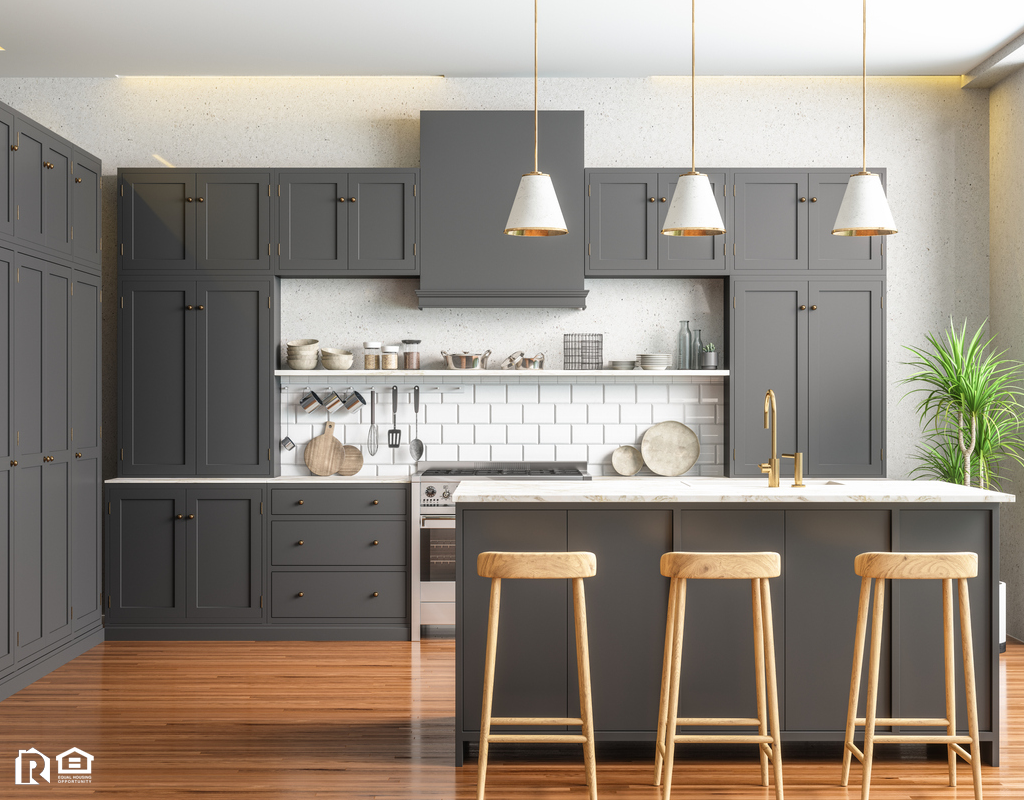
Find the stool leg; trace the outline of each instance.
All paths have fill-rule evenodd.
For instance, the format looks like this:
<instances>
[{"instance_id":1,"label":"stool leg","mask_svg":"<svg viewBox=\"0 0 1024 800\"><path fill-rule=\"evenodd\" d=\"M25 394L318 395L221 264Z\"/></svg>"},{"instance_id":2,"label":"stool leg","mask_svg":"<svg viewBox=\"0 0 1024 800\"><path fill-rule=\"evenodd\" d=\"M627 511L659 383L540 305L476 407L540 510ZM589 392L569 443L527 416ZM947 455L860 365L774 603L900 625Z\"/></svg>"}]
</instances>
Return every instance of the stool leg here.
<instances>
[{"instance_id":1,"label":"stool leg","mask_svg":"<svg viewBox=\"0 0 1024 800\"><path fill-rule=\"evenodd\" d=\"M759 579L752 579L751 584L755 661L755 680L756 688L758 727L759 735L767 736L768 728L766 706L764 635L760 593L760 583ZM768 759L764 745L759 745L762 786L769 786L769 770Z\"/></svg>"},{"instance_id":2,"label":"stool leg","mask_svg":"<svg viewBox=\"0 0 1024 800\"><path fill-rule=\"evenodd\" d=\"M768 709L771 722L771 731L772 741L771 746L776 800L784 800L781 752L781 740L779 716L773 620L769 579L760 579L764 648L766 656L767 674L767 693Z\"/></svg>"},{"instance_id":3,"label":"stool leg","mask_svg":"<svg viewBox=\"0 0 1024 800\"><path fill-rule=\"evenodd\" d=\"M943 579L943 626L946 713L947 717L947 735L954 736L956 732L955 660L952 579ZM956 753L951 745L947 745L947 750L949 777L949 787L956 787L957 783L956 772Z\"/></svg>"},{"instance_id":4,"label":"stool leg","mask_svg":"<svg viewBox=\"0 0 1024 800\"><path fill-rule=\"evenodd\" d=\"M484 800L486 774L488 754L488 740L490 732L498 624L500 601L501 579L493 577L491 587L485 661L485 670L481 718L479 751L477 800Z\"/></svg>"},{"instance_id":5,"label":"stool leg","mask_svg":"<svg viewBox=\"0 0 1024 800\"><path fill-rule=\"evenodd\" d=\"M677 586L676 579L670 579L670 586L667 615L662 674L659 707L659 715L656 740L656 750L654 786L660 786L664 761L668 708L670 675L672 659L672 648L675 619L674 615Z\"/></svg>"},{"instance_id":6,"label":"stool leg","mask_svg":"<svg viewBox=\"0 0 1024 800\"><path fill-rule=\"evenodd\" d=\"M971 740L971 763L973 778L975 800L982 800L981 747L978 729L977 706L971 615L967 580L962 578L958 580L959 586L960 615L968 721Z\"/></svg>"},{"instance_id":7,"label":"stool leg","mask_svg":"<svg viewBox=\"0 0 1024 800\"><path fill-rule=\"evenodd\" d=\"M673 581L677 584L674 608L672 613L675 620L672 644L672 658L670 668L670 685L668 711L666 719L664 770L663 800L670 800L677 725L681 667L681 656L685 615L686 579L674 577Z\"/></svg>"},{"instance_id":8,"label":"stool leg","mask_svg":"<svg viewBox=\"0 0 1024 800\"><path fill-rule=\"evenodd\" d=\"M878 686L883 621L885 579L876 579L872 617L871 645L869 667L868 692L866 707L863 772L861 800L869 800L871 771L872 766Z\"/></svg>"},{"instance_id":9,"label":"stool leg","mask_svg":"<svg viewBox=\"0 0 1024 800\"><path fill-rule=\"evenodd\" d=\"M848 715L844 745L844 754L841 786L848 786L851 763L853 755L850 746L854 743L856 713L859 700L859 692L863 666L864 649L870 596L871 578L863 576L861 587L856 624L855 643L848 710Z\"/></svg>"},{"instance_id":10,"label":"stool leg","mask_svg":"<svg viewBox=\"0 0 1024 800\"><path fill-rule=\"evenodd\" d=\"M587 739L583 746L587 785L590 800L597 800L596 759L594 734L587 620L583 582L583 578L573 578L573 592L579 691L582 726L582 733Z\"/></svg>"}]
</instances>

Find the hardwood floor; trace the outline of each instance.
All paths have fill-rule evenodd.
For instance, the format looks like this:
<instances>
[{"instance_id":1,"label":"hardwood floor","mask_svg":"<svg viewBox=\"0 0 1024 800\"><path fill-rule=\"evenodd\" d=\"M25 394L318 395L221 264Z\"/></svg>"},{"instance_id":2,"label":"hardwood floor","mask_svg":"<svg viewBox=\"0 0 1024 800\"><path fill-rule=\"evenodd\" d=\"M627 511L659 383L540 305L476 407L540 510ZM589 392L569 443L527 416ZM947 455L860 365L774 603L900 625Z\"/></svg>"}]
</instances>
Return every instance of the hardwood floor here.
<instances>
[{"instance_id":1,"label":"hardwood floor","mask_svg":"<svg viewBox=\"0 0 1024 800\"><path fill-rule=\"evenodd\" d=\"M452 640L425 640L419 643L105 643L1 703L0 715L0 797L249 798L474 798L476 765L453 768L454 644ZM542 755L537 750L498 745L492 748L487 785L487 798L586 798L583 762L578 746ZM878 747L870 795L876 800L972 799L971 768L960 761L957 788L948 788L945 748ZM673 797L770 800L774 790L759 786L759 762L752 745L713 751L681 748L674 777ZM986 798L1024 798L1024 645L1011 644L1000 662L1003 692L1001 768L982 768ZM792 800L853 800L860 797L860 766L854 766L849 789L840 789L841 746L806 749L783 747L786 797ZM599 796L653 800L660 795L653 785L653 749L597 747ZM91 785L14 786L12 765L18 750L35 747L52 757L75 745L95 756Z\"/></svg>"}]
</instances>

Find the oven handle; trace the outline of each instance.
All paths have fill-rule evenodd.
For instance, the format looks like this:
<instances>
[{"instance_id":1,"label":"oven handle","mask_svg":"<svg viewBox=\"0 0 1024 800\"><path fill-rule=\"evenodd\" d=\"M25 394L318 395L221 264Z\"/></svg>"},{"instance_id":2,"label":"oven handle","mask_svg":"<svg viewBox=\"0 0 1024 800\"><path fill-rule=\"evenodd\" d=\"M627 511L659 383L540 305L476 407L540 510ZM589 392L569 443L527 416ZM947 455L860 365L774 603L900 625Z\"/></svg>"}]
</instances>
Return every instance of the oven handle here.
<instances>
[{"instance_id":1,"label":"oven handle","mask_svg":"<svg viewBox=\"0 0 1024 800\"><path fill-rule=\"evenodd\" d=\"M449 517L424 517L421 521L421 528L432 529L456 529L456 519L453 515Z\"/></svg>"}]
</instances>

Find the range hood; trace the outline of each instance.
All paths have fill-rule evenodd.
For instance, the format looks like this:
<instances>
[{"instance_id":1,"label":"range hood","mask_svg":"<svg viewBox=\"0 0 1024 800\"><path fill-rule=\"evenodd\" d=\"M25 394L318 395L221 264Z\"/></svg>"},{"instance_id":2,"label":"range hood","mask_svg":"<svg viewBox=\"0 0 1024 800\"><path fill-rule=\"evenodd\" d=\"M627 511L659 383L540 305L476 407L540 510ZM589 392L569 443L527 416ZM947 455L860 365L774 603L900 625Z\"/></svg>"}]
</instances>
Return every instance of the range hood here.
<instances>
[{"instance_id":1,"label":"range hood","mask_svg":"<svg viewBox=\"0 0 1024 800\"><path fill-rule=\"evenodd\" d=\"M552 237L517 237L502 233L522 175L533 168L533 111L420 111L421 178L420 183L421 234L419 307L478 307L585 308L584 267L584 115L582 111L541 111L539 125L541 171L550 174L568 229L568 235Z\"/></svg>"}]
</instances>

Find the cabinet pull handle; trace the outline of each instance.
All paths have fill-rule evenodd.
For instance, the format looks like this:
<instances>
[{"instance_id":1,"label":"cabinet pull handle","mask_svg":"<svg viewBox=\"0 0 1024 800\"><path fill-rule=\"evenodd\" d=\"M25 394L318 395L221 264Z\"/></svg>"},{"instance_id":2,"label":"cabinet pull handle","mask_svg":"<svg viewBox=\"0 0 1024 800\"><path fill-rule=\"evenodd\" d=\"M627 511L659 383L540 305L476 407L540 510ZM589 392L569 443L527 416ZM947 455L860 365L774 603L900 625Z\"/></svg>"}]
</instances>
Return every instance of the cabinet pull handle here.
<instances>
[{"instance_id":1,"label":"cabinet pull handle","mask_svg":"<svg viewBox=\"0 0 1024 800\"><path fill-rule=\"evenodd\" d=\"M799 310L806 310L807 308L808 307L804 304L803 304L799 306Z\"/></svg>"},{"instance_id":2,"label":"cabinet pull handle","mask_svg":"<svg viewBox=\"0 0 1024 800\"><path fill-rule=\"evenodd\" d=\"M10 466L15 467L18 465L18 461L16 460L11 460L10 462Z\"/></svg>"},{"instance_id":3,"label":"cabinet pull handle","mask_svg":"<svg viewBox=\"0 0 1024 800\"><path fill-rule=\"evenodd\" d=\"M373 540L371 544L372 546L376 546L379 545L379 541L377 540Z\"/></svg>"},{"instance_id":4,"label":"cabinet pull handle","mask_svg":"<svg viewBox=\"0 0 1024 800\"><path fill-rule=\"evenodd\" d=\"M374 499L372 502L373 505L377 505L379 504L379 500Z\"/></svg>"},{"instance_id":5,"label":"cabinet pull handle","mask_svg":"<svg viewBox=\"0 0 1024 800\"><path fill-rule=\"evenodd\" d=\"M18 151L19 148L17 144L14 144L10 146L10 149L13 151Z\"/></svg>"},{"instance_id":6,"label":"cabinet pull handle","mask_svg":"<svg viewBox=\"0 0 1024 800\"><path fill-rule=\"evenodd\" d=\"M811 308L812 311L817 309L818 308L817 305L812 305Z\"/></svg>"},{"instance_id":7,"label":"cabinet pull handle","mask_svg":"<svg viewBox=\"0 0 1024 800\"><path fill-rule=\"evenodd\" d=\"M175 519L180 520L181 520L185 517L181 514L177 514L175 518Z\"/></svg>"},{"instance_id":8,"label":"cabinet pull handle","mask_svg":"<svg viewBox=\"0 0 1024 800\"><path fill-rule=\"evenodd\" d=\"M344 197L339 197L339 202L343 203L346 202L346 198Z\"/></svg>"},{"instance_id":9,"label":"cabinet pull handle","mask_svg":"<svg viewBox=\"0 0 1024 800\"><path fill-rule=\"evenodd\" d=\"M188 514L187 517L187 519L191 520L195 518L195 515L193 514Z\"/></svg>"},{"instance_id":10,"label":"cabinet pull handle","mask_svg":"<svg viewBox=\"0 0 1024 800\"><path fill-rule=\"evenodd\" d=\"M304 596L304 592L301 592L301 591L297 593L297 597L301 597L300 598Z\"/></svg>"},{"instance_id":11,"label":"cabinet pull handle","mask_svg":"<svg viewBox=\"0 0 1024 800\"><path fill-rule=\"evenodd\" d=\"M75 458L79 459L82 458L82 453L80 452L76 452L75 454Z\"/></svg>"},{"instance_id":12,"label":"cabinet pull handle","mask_svg":"<svg viewBox=\"0 0 1024 800\"><path fill-rule=\"evenodd\" d=\"M304 540L298 540L297 545L301 546L304 545Z\"/></svg>"},{"instance_id":13,"label":"cabinet pull handle","mask_svg":"<svg viewBox=\"0 0 1024 800\"><path fill-rule=\"evenodd\" d=\"M187 203L189 203L193 202L193 198L191 197L187 197L186 200Z\"/></svg>"},{"instance_id":14,"label":"cabinet pull handle","mask_svg":"<svg viewBox=\"0 0 1024 800\"><path fill-rule=\"evenodd\" d=\"M81 183L82 181L82 179L80 178L76 178L75 181L75 183Z\"/></svg>"},{"instance_id":15,"label":"cabinet pull handle","mask_svg":"<svg viewBox=\"0 0 1024 800\"><path fill-rule=\"evenodd\" d=\"M301 500L301 499L297 501L297 504L301 506L302 505L304 504L304 500Z\"/></svg>"},{"instance_id":16,"label":"cabinet pull handle","mask_svg":"<svg viewBox=\"0 0 1024 800\"><path fill-rule=\"evenodd\" d=\"M372 597L378 597L379 595L379 593L377 592L373 592L372 595Z\"/></svg>"},{"instance_id":17,"label":"cabinet pull handle","mask_svg":"<svg viewBox=\"0 0 1024 800\"><path fill-rule=\"evenodd\" d=\"M355 197L351 197L349 201L352 203L354 203L356 202L356 198Z\"/></svg>"},{"instance_id":18,"label":"cabinet pull handle","mask_svg":"<svg viewBox=\"0 0 1024 800\"><path fill-rule=\"evenodd\" d=\"M198 197L197 200L199 203L203 203L204 202L204 198L202 197Z\"/></svg>"}]
</instances>

